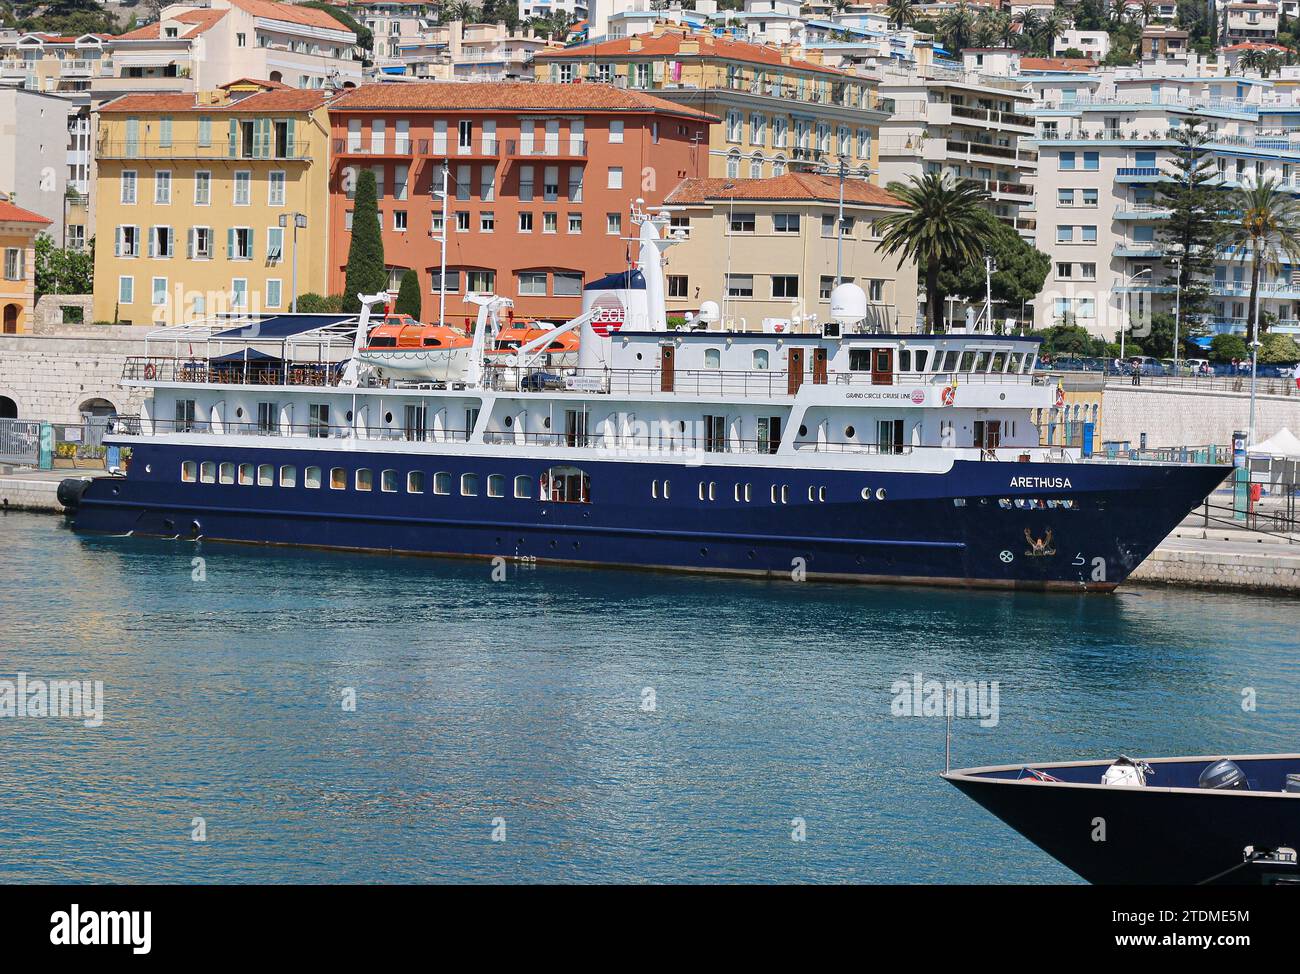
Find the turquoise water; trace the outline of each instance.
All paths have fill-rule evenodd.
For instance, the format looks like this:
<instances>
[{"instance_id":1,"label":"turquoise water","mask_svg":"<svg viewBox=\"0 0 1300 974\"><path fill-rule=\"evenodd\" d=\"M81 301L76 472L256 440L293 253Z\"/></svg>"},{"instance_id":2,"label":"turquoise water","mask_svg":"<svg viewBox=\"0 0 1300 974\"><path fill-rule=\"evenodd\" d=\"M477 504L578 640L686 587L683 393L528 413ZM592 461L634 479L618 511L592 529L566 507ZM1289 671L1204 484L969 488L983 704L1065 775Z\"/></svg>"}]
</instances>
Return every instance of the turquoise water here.
<instances>
[{"instance_id":1,"label":"turquoise water","mask_svg":"<svg viewBox=\"0 0 1300 974\"><path fill-rule=\"evenodd\" d=\"M919 671L927 678L999 681L999 722L955 721L953 766L1099 756L1300 750L1299 601L1175 590L1123 589L1114 598L849 587L514 566L493 582L489 564L75 537L54 516L0 515L0 675L103 680L106 717L98 728L74 719L0 718L0 881L230 882L659 881L1074 882L1076 878L935 777L944 761L944 720L891 715L891 683ZM1242 688L1255 688L1258 710L1242 711ZM195 817L205 820L206 842L192 841ZM344 688L356 690L356 711L342 708ZM194 581L194 557L205 559L206 581ZM806 841L792 841L793 819L803 819ZM504 820L504 841L493 841L493 820Z\"/></svg>"}]
</instances>

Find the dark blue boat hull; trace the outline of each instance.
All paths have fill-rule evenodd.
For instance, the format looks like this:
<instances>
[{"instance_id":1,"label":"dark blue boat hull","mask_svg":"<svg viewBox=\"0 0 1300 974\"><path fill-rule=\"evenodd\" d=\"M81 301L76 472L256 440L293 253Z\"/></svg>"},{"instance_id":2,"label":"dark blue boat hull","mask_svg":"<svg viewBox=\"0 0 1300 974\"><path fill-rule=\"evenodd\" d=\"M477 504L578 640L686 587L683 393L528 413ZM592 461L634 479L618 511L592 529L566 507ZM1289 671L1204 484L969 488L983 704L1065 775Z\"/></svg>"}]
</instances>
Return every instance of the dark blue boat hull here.
<instances>
[{"instance_id":1,"label":"dark blue boat hull","mask_svg":"<svg viewBox=\"0 0 1300 974\"><path fill-rule=\"evenodd\" d=\"M79 531L440 555L522 558L613 566L846 580L1107 591L1117 586L1228 473L1224 466L959 461L948 473L872 473L690 465L684 462L581 461L590 479L590 503L555 503L512 495L516 474L538 479L550 464L539 459L378 453L134 443L129 477L96 479L84 492L72 517ZM181 482L181 462L292 465L299 473L296 487ZM463 473L505 476L505 497L405 493L406 474L420 469L430 486L435 472L446 471L457 486ZM306 489L301 472L308 466L348 468L348 490ZM352 471L363 467L374 471L374 491L353 490ZM399 492L382 492L379 471L396 469ZM652 480L672 483L670 499L652 496Z\"/></svg>"}]
</instances>

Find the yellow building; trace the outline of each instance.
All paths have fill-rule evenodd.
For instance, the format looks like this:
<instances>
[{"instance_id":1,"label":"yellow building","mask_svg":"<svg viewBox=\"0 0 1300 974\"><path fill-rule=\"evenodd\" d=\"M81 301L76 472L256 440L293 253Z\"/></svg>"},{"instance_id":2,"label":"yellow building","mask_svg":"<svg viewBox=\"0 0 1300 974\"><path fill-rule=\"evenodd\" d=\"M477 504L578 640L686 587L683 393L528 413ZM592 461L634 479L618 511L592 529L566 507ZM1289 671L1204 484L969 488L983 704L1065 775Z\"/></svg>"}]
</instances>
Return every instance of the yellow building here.
<instances>
[{"instance_id":1,"label":"yellow building","mask_svg":"<svg viewBox=\"0 0 1300 974\"><path fill-rule=\"evenodd\" d=\"M837 170L842 162L850 176L872 179L880 124L892 110L891 103L877 94L874 80L813 61L814 53L797 54L796 49L759 44L656 24L654 32L536 53L534 60L535 78L555 82L597 81L653 92L656 96L718 116L723 124L713 127L708 151L710 176L737 178L777 177L794 168ZM675 180L677 174L661 174Z\"/></svg>"},{"instance_id":2,"label":"yellow building","mask_svg":"<svg viewBox=\"0 0 1300 974\"><path fill-rule=\"evenodd\" d=\"M101 107L96 145L98 207L94 305L95 320L133 324L173 324L224 311L289 311L296 269L297 294L326 291L329 127L326 91L289 89L273 83L236 82L219 91L172 95L126 95ZM295 234L295 214L304 214L306 227Z\"/></svg>"},{"instance_id":3,"label":"yellow building","mask_svg":"<svg viewBox=\"0 0 1300 974\"><path fill-rule=\"evenodd\" d=\"M712 178L684 180L665 202L676 208L672 215L673 229L684 231L685 240L667 249L665 269L670 316L698 311L704 301L717 302L728 327L753 331L782 322L793 330L813 330L830 318L830 295L839 277L846 283L857 283L867 295L869 324L886 330L908 333L917 331L917 273L915 264L880 252L877 220L899 210L901 204L881 188L859 180L844 181L844 227L838 227L840 180L808 173L791 173L762 180Z\"/></svg>"},{"instance_id":4,"label":"yellow building","mask_svg":"<svg viewBox=\"0 0 1300 974\"><path fill-rule=\"evenodd\" d=\"M37 235L52 222L45 217L22 208L6 200L0 199L0 251L3 255L3 276L0 280L0 312L2 316L2 333L14 334L29 330L35 303L35 264L34 245Z\"/></svg>"}]
</instances>

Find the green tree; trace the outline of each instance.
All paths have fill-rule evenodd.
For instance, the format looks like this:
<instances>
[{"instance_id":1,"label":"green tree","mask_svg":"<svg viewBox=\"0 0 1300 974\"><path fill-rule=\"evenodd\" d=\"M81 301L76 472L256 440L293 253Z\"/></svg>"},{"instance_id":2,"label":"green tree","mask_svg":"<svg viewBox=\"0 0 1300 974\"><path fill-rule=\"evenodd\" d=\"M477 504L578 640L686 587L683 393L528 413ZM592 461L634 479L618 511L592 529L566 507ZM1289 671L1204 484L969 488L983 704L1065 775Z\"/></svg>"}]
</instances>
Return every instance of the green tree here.
<instances>
[{"instance_id":1,"label":"green tree","mask_svg":"<svg viewBox=\"0 0 1300 974\"><path fill-rule=\"evenodd\" d=\"M94 262L93 244L85 251L58 248L48 233L40 233L34 244L35 293L37 300L47 294L90 294L93 290Z\"/></svg>"},{"instance_id":2,"label":"green tree","mask_svg":"<svg viewBox=\"0 0 1300 974\"><path fill-rule=\"evenodd\" d=\"M1251 283L1248 308L1248 342L1254 342L1259 332L1257 298L1264 271L1276 272L1283 263L1300 263L1300 203L1275 178L1269 177L1230 193L1224 209L1231 215L1226 222L1223 244L1236 259L1251 264Z\"/></svg>"},{"instance_id":3,"label":"green tree","mask_svg":"<svg viewBox=\"0 0 1300 974\"><path fill-rule=\"evenodd\" d=\"M986 251L992 254L997 270L990 276L993 303L1018 314L1023 303L1030 302L1041 290L1051 266L1050 257L1027 244L1015 230L985 209L978 209L974 217L979 237L985 241ZM939 288L942 293L959 296L970 304L982 304L986 294L985 266L982 253L976 262L945 266L940 273Z\"/></svg>"},{"instance_id":4,"label":"green tree","mask_svg":"<svg viewBox=\"0 0 1300 974\"><path fill-rule=\"evenodd\" d=\"M988 240L980 216L991 197L974 182L944 174L927 173L903 183L889 183L888 191L903 204L904 209L881 219L877 224L883 231L880 248L886 255L899 255L899 267L909 258L914 261L922 273L926 291L928 324L932 331L939 329L942 321L943 294L940 283L941 270L946 266L973 263L982 260Z\"/></svg>"},{"instance_id":5,"label":"green tree","mask_svg":"<svg viewBox=\"0 0 1300 974\"><path fill-rule=\"evenodd\" d=\"M1158 236L1164 251L1166 264L1177 270L1162 283L1174 286L1181 294L1179 302L1179 334L1191 337L1190 321L1200 319L1209 309L1211 290L1210 282L1217 246L1223 235L1222 196L1211 184L1218 174L1210 146L1211 140L1199 121L1188 119L1174 133L1175 146L1168 181L1157 183L1157 200L1171 215L1161 223Z\"/></svg>"},{"instance_id":6,"label":"green tree","mask_svg":"<svg viewBox=\"0 0 1300 974\"><path fill-rule=\"evenodd\" d=\"M890 24L896 29L900 30L916 21L914 0L888 0L887 9Z\"/></svg>"},{"instance_id":7,"label":"green tree","mask_svg":"<svg viewBox=\"0 0 1300 974\"><path fill-rule=\"evenodd\" d=\"M346 270L342 311L351 313L360 311L359 294L373 294L384 290L388 284L377 204L377 189L374 173L367 168L362 170L357 178L353 212L353 223Z\"/></svg>"},{"instance_id":8,"label":"green tree","mask_svg":"<svg viewBox=\"0 0 1300 974\"><path fill-rule=\"evenodd\" d=\"M394 309L398 314L405 314L417 320L421 318L421 295L418 275L416 271L408 269L402 275Z\"/></svg>"},{"instance_id":9,"label":"green tree","mask_svg":"<svg viewBox=\"0 0 1300 974\"><path fill-rule=\"evenodd\" d=\"M1212 361L1224 363L1236 360L1240 361L1249 357L1249 351L1242 337L1234 334L1219 334L1212 339L1209 352L1209 356Z\"/></svg>"},{"instance_id":10,"label":"green tree","mask_svg":"<svg viewBox=\"0 0 1300 974\"><path fill-rule=\"evenodd\" d=\"M297 305L299 313L333 313L342 311L343 295L326 296L312 292L299 295Z\"/></svg>"},{"instance_id":11,"label":"green tree","mask_svg":"<svg viewBox=\"0 0 1300 974\"><path fill-rule=\"evenodd\" d=\"M1300 360L1300 345L1289 335L1276 332L1267 334L1263 338L1258 354L1259 363L1270 364L1292 363Z\"/></svg>"},{"instance_id":12,"label":"green tree","mask_svg":"<svg viewBox=\"0 0 1300 974\"><path fill-rule=\"evenodd\" d=\"M1097 357L1105 355L1107 350L1105 340L1091 335L1085 328L1072 324L1064 323L1031 333L1035 337L1043 338L1039 353L1052 356L1073 355L1088 357Z\"/></svg>"},{"instance_id":13,"label":"green tree","mask_svg":"<svg viewBox=\"0 0 1300 974\"><path fill-rule=\"evenodd\" d=\"M975 21L975 17L965 0L960 0L956 6L950 9L941 16L939 24L939 32L945 48L950 52L956 54L969 45Z\"/></svg>"}]
</instances>

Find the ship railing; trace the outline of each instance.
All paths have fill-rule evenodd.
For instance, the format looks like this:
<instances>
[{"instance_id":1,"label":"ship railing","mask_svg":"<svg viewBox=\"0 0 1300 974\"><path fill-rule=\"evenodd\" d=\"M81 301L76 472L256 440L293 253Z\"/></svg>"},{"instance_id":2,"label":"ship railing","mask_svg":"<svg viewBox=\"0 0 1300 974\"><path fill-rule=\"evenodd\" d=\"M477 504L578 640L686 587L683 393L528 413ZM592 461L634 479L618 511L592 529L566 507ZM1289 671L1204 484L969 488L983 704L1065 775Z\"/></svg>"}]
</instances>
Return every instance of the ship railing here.
<instances>
[{"instance_id":1,"label":"ship railing","mask_svg":"<svg viewBox=\"0 0 1300 974\"><path fill-rule=\"evenodd\" d=\"M312 439L347 439L404 442L463 443L469 440L469 430L453 428L441 428L431 425L401 426L310 422L304 423L217 422L197 419L148 419L138 415L116 415L106 432L124 435L164 435L169 433L242 436L293 437Z\"/></svg>"},{"instance_id":2,"label":"ship railing","mask_svg":"<svg viewBox=\"0 0 1300 974\"><path fill-rule=\"evenodd\" d=\"M130 356L125 362L122 375L123 380L171 383L314 386L336 386L341 368L334 363L315 362L269 361L255 359L217 362L199 357Z\"/></svg>"}]
</instances>

